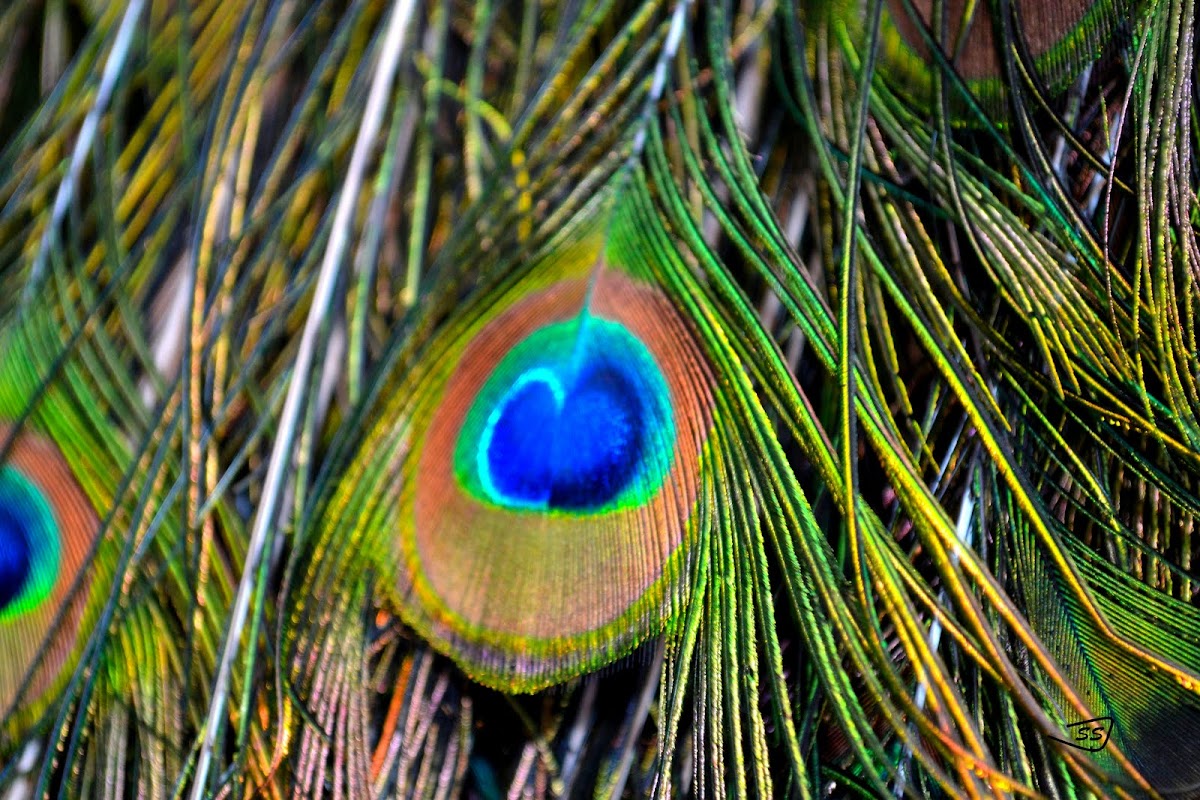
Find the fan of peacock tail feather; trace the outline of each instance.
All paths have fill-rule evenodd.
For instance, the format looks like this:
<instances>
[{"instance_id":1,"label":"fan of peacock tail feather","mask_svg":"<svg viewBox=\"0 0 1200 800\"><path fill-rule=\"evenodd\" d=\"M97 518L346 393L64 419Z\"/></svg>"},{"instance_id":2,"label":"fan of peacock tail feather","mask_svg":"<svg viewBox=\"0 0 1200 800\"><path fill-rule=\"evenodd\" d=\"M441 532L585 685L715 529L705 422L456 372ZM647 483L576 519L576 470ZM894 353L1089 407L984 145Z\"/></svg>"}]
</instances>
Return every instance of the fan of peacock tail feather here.
<instances>
[{"instance_id":1,"label":"fan of peacock tail feather","mask_svg":"<svg viewBox=\"0 0 1200 800\"><path fill-rule=\"evenodd\" d=\"M1190 798L1200 796L1200 542L1200 372L1195 325L1200 296L1200 88L1194 0L900 0L545 2L13 0L0 15L0 560L0 798L16 797L916 797Z\"/></svg>"}]
</instances>

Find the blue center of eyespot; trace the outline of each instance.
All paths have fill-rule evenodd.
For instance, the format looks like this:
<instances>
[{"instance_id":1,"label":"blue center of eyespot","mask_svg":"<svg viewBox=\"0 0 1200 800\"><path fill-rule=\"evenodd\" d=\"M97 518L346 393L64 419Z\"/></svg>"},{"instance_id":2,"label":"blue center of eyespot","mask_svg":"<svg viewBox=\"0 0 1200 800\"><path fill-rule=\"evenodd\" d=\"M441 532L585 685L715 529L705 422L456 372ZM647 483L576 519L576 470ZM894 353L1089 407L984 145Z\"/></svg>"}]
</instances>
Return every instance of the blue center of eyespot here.
<instances>
[{"instance_id":1,"label":"blue center of eyespot","mask_svg":"<svg viewBox=\"0 0 1200 800\"><path fill-rule=\"evenodd\" d=\"M22 521L8 509L0 507L0 610L7 608L21 592L27 583L31 569L31 552Z\"/></svg>"},{"instance_id":2,"label":"blue center of eyespot","mask_svg":"<svg viewBox=\"0 0 1200 800\"><path fill-rule=\"evenodd\" d=\"M50 506L40 490L12 466L2 466L0 470L0 622L36 609L50 593L58 577L60 550L58 527Z\"/></svg>"},{"instance_id":3,"label":"blue center of eyespot","mask_svg":"<svg viewBox=\"0 0 1200 800\"><path fill-rule=\"evenodd\" d=\"M540 367L522 374L489 418L479 452L481 477L494 493L520 505L579 510L605 505L618 496L631 482L640 463L643 446L643 407L627 376L610 363L587 365L572 387L566 388L553 371Z\"/></svg>"},{"instance_id":4,"label":"blue center of eyespot","mask_svg":"<svg viewBox=\"0 0 1200 800\"><path fill-rule=\"evenodd\" d=\"M646 348L621 324L585 315L576 320L548 325L527 337L503 358L481 390L464 422L455 456L460 481L492 503L516 509L593 513L640 502L656 490L669 466L675 441L668 386Z\"/></svg>"}]
</instances>

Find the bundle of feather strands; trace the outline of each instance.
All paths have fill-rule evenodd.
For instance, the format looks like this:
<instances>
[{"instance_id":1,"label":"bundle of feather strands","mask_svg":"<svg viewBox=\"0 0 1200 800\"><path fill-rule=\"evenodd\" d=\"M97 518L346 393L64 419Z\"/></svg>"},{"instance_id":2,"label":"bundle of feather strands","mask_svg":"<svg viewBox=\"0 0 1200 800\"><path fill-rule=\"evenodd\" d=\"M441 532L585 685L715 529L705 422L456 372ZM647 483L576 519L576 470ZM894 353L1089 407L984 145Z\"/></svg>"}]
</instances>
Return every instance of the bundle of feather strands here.
<instances>
[{"instance_id":1,"label":"bundle of feather strands","mask_svg":"<svg viewBox=\"0 0 1200 800\"><path fill-rule=\"evenodd\" d=\"M428 3L405 0L13 0L0 9L0 734L0 797L169 798L927 797L1200 798L1200 362L1196 343L1200 290L1200 88L1194 0L702 0Z\"/></svg>"}]
</instances>

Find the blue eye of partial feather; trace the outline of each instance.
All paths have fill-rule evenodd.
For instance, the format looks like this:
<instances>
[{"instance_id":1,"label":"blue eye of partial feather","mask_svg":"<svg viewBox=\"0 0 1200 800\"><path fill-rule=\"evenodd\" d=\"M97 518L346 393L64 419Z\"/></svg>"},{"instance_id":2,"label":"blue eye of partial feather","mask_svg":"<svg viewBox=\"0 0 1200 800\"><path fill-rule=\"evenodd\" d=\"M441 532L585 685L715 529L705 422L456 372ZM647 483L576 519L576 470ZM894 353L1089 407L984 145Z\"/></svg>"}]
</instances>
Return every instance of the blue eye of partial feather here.
<instances>
[{"instance_id":1,"label":"blue eye of partial feather","mask_svg":"<svg viewBox=\"0 0 1200 800\"><path fill-rule=\"evenodd\" d=\"M30 546L22 520L7 509L0 507L0 612L8 607L26 586L31 570L31 555Z\"/></svg>"},{"instance_id":2,"label":"blue eye of partial feather","mask_svg":"<svg viewBox=\"0 0 1200 800\"><path fill-rule=\"evenodd\" d=\"M56 520L50 506L39 488L12 466L2 466L0 470L0 622L21 616L39 607L53 588L59 574L60 558L60 545Z\"/></svg>"},{"instance_id":3,"label":"blue eye of partial feather","mask_svg":"<svg viewBox=\"0 0 1200 800\"><path fill-rule=\"evenodd\" d=\"M602 362L589 368L567 389L554 371L541 367L522 374L490 415L480 454L480 473L494 496L519 506L583 510L602 506L616 498L637 474L643 449L643 409L636 392L621 370Z\"/></svg>"}]
</instances>

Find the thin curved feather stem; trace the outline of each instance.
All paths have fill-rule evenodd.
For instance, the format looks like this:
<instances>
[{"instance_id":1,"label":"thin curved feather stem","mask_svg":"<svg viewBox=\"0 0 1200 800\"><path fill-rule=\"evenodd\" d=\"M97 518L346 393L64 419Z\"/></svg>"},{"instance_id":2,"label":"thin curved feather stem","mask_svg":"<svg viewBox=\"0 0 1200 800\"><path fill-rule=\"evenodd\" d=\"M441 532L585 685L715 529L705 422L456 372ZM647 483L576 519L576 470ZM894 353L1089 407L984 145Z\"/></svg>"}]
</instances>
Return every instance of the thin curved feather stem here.
<instances>
[{"instance_id":1,"label":"thin curved feather stem","mask_svg":"<svg viewBox=\"0 0 1200 800\"><path fill-rule=\"evenodd\" d=\"M202 798L207 788L207 773L212 760L219 721L223 714L233 660L237 653L260 562L268 542L268 533L274 529L278 500L292 455L292 448L319 334L332 299L338 273L341 267L350 224L369 156L382 119L415 5L401 0L394 7L382 44L379 62L346 179L342 189L331 235L319 275L313 304L305 325L264 483L264 494L251 532L245 561L217 673L191 796L196 800Z\"/></svg>"},{"instance_id":2,"label":"thin curved feather stem","mask_svg":"<svg viewBox=\"0 0 1200 800\"><path fill-rule=\"evenodd\" d=\"M28 275L24 293L26 305L40 288L51 249L61 246L59 229L73 201L83 168L97 132L101 116L106 112L113 95L115 85L122 73L132 42L135 29L145 6L145 0L131 0L124 12L115 36L98 85L95 101L84 118L75 142L67 172L58 188L49 222L45 227Z\"/></svg>"}]
</instances>

